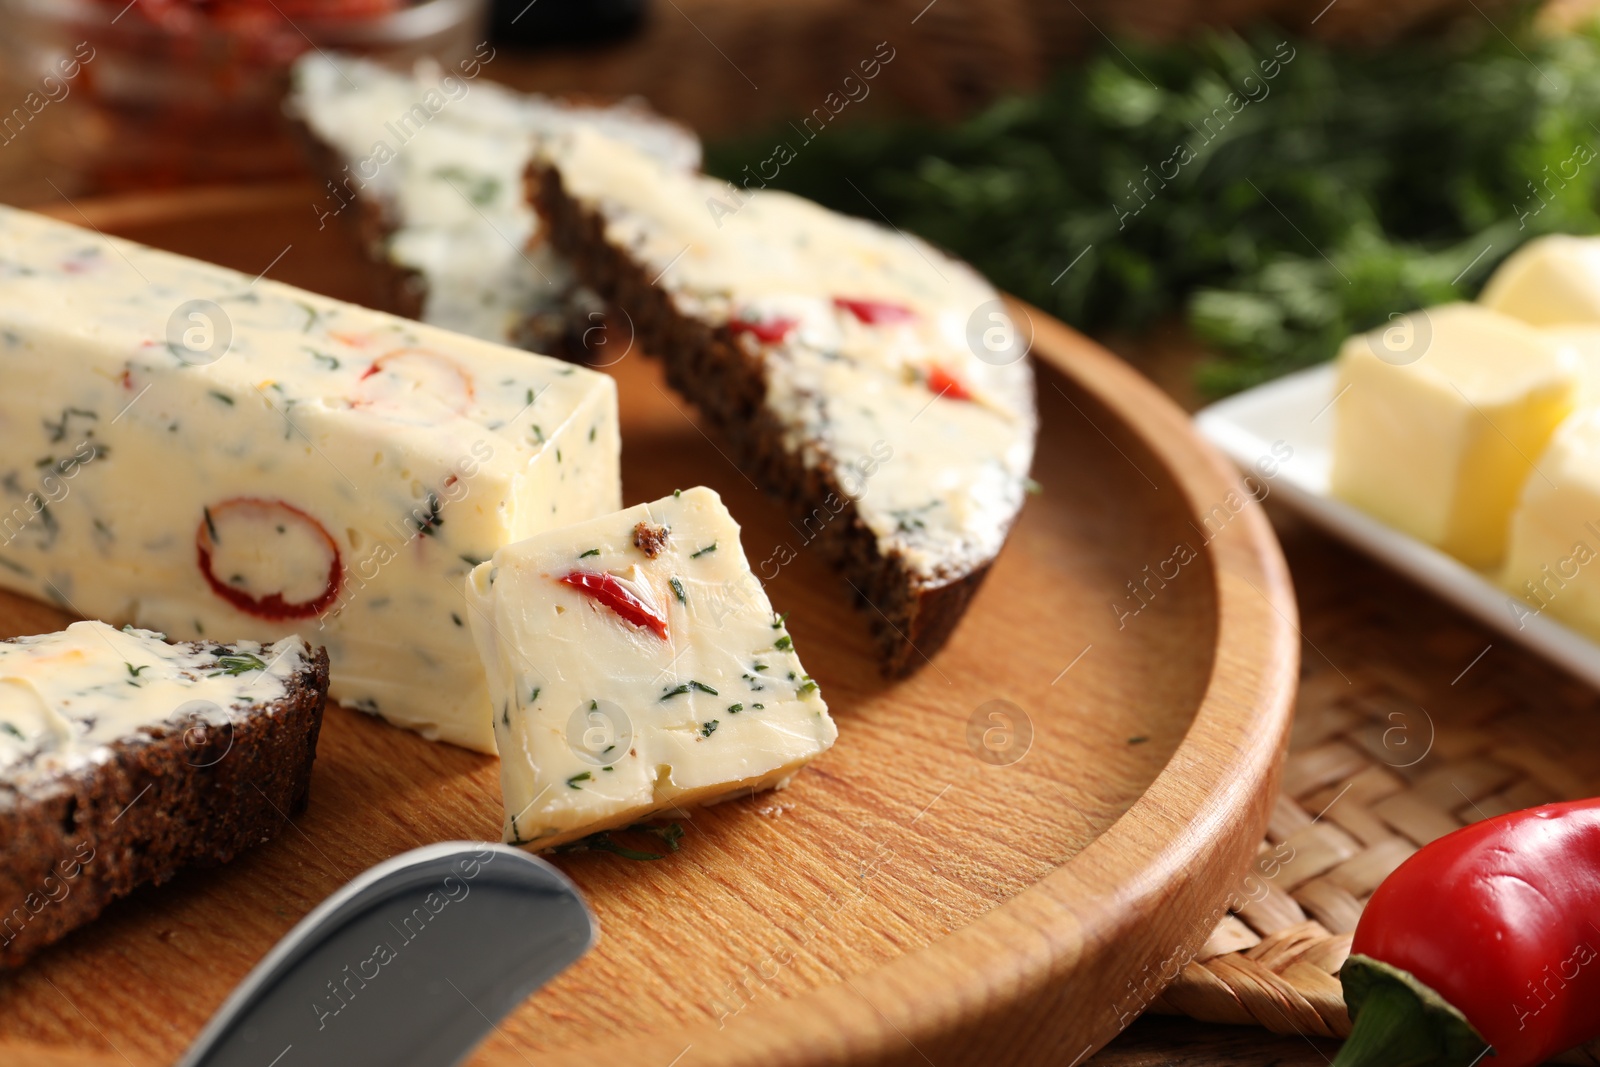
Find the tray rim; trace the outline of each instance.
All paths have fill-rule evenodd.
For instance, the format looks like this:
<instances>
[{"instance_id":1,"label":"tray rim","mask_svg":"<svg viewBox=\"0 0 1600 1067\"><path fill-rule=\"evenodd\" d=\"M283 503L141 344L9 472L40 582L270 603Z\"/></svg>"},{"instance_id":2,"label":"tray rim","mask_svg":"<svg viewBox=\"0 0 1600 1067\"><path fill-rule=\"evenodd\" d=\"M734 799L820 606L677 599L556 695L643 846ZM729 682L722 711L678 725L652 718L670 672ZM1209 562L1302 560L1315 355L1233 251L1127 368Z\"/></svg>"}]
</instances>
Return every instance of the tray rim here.
<instances>
[{"instance_id":1,"label":"tray rim","mask_svg":"<svg viewBox=\"0 0 1600 1067\"><path fill-rule=\"evenodd\" d=\"M694 1050L693 1064L927 1063L922 1047L936 1048L942 1061L1059 1064L1064 1053L1073 1067L1117 1034L1156 999L1223 917L1228 887L1250 865L1268 820L1286 752L1299 666L1300 640L1293 589L1285 560L1263 509L1249 499L1225 531L1201 547L1211 563L1218 617L1210 677L1184 738L1142 795L1088 846L1032 886L945 937L853 978L744 1010L724 1028L684 1027L544 1053L547 1064L592 1067L595 1056L626 1056L666 1064ZM1116 356L1037 308L1008 297L1015 315L1033 323L1033 355L1090 395L1149 447L1194 517L1240 491L1238 473L1170 397ZM135 194L39 208L63 221L102 228L204 219L305 201L305 184ZM2 1044L28 1064L126 1065L126 1057L46 1046ZM1124 975L1150 975L1135 985L1086 1003L1083 990L1111 990ZM516 1064L518 1057L491 1059L479 1053L474 1062Z\"/></svg>"},{"instance_id":2,"label":"tray rim","mask_svg":"<svg viewBox=\"0 0 1600 1067\"><path fill-rule=\"evenodd\" d=\"M949 1061L1006 1056L1006 1062L1075 1065L1116 1035L1157 996L1225 915L1226 884L1248 869L1277 793L1298 677L1300 641L1295 600L1286 562L1262 507L1248 502L1227 531L1204 546L1213 563L1219 619L1212 674L1184 740L1138 800L1086 848L1034 885L970 924L859 979L745 1012L717 1046L695 1045L697 1064L837 1062L926 1063L917 1047L934 1041ZM1008 303L1035 325L1034 355L1090 394L1137 433L1167 469L1194 515L1204 514L1239 487L1235 467L1198 434L1179 406L1120 358L1038 309L1008 296ZM1110 971L1149 972L1156 976L1131 1002L1108 996L1105 1006L1084 1014L1080 990L1109 987L1093 979ZM1176 940L1154 932L1163 915L1191 910L1203 915ZM683 1048L664 1040L591 1046L583 1054ZM805 1019L823 1017L837 1025L824 1051ZM1146 821L1172 828L1164 842L1144 838ZM1230 752L1232 761L1208 764L1210 750ZM562 1054L552 1061L577 1067L578 1056ZM1094 883L1115 884L1124 888L1108 893Z\"/></svg>"}]
</instances>

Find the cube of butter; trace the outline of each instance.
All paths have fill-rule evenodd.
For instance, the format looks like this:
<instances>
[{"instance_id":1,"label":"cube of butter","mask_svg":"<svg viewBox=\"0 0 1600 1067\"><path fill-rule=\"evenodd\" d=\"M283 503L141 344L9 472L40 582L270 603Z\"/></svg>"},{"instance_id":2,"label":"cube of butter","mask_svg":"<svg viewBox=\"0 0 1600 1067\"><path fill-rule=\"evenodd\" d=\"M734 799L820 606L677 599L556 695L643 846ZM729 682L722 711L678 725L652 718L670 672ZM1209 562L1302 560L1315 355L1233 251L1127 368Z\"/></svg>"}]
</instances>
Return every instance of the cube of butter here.
<instances>
[{"instance_id":1,"label":"cube of butter","mask_svg":"<svg viewBox=\"0 0 1600 1067\"><path fill-rule=\"evenodd\" d=\"M1528 479L1512 518L1506 568L1503 577L1506 586L1525 601L1510 606L1520 624L1531 614L1547 613L1600 640L1600 522L1600 412L1590 410L1575 415L1560 427L1538 465L1543 476Z\"/></svg>"},{"instance_id":2,"label":"cube of butter","mask_svg":"<svg viewBox=\"0 0 1600 1067\"><path fill-rule=\"evenodd\" d=\"M1506 259L1491 276L1479 298L1481 305L1538 326L1588 322L1600 324L1600 238L1551 235L1531 240Z\"/></svg>"},{"instance_id":3,"label":"cube of butter","mask_svg":"<svg viewBox=\"0 0 1600 1067\"><path fill-rule=\"evenodd\" d=\"M1503 557L1510 514L1518 494L1557 425L1573 410L1578 392L1572 355L1546 334L1507 316L1472 304L1454 304L1412 313L1405 324L1349 339L1340 351L1331 486L1333 493L1396 528L1437 547L1478 568L1494 567Z\"/></svg>"},{"instance_id":4,"label":"cube of butter","mask_svg":"<svg viewBox=\"0 0 1600 1067\"><path fill-rule=\"evenodd\" d=\"M465 617L466 575L502 546L550 527L614 510L621 502L615 385L606 376L9 209L0 210L0 587L47 599L79 614L164 632L173 639L274 641L296 633L329 648L333 698L434 737L493 752L490 700Z\"/></svg>"},{"instance_id":5,"label":"cube of butter","mask_svg":"<svg viewBox=\"0 0 1600 1067\"><path fill-rule=\"evenodd\" d=\"M1549 337L1572 354L1578 381L1577 408L1600 407L1600 320L1592 325L1567 325L1548 327L1544 331Z\"/></svg>"},{"instance_id":6,"label":"cube of butter","mask_svg":"<svg viewBox=\"0 0 1600 1067\"><path fill-rule=\"evenodd\" d=\"M837 732L816 684L804 672L782 618L775 615L741 548L738 527L714 491L696 487L616 514L549 532L500 550L470 577L471 624L489 677L499 749L507 841L541 848L634 821L666 808L684 808L784 785L800 767L832 745Z\"/></svg>"}]
</instances>

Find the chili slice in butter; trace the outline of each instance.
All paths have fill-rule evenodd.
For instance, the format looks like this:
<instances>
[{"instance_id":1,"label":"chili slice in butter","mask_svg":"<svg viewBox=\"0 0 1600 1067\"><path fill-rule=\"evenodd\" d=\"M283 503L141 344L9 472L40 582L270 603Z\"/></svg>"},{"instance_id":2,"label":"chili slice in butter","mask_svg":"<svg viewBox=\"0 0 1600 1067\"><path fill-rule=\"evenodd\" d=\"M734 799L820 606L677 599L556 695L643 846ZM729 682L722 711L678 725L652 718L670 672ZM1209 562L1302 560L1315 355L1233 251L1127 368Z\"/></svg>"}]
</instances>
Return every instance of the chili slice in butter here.
<instances>
[{"instance_id":1,"label":"chili slice in butter","mask_svg":"<svg viewBox=\"0 0 1600 1067\"><path fill-rule=\"evenodd\" d=\"M668 637L667 621L614 576L599 572L575 571L560 578L560 582L577 589L610 609L628 622L636 626L649 629L664 640Z\"/></svg>"}]
</instances>

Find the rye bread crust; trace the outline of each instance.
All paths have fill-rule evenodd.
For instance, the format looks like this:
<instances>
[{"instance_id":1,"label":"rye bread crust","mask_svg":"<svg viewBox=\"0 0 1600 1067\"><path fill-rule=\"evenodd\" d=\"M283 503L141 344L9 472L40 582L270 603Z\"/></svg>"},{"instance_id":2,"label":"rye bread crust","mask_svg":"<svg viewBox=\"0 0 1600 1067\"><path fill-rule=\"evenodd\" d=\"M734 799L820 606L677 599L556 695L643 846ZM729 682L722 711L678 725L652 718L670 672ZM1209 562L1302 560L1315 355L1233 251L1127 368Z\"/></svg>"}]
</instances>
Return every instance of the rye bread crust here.
<instances>
[{"instance_id":1,"label":"rye bread crust","mask_svg":"<svg viewBox=\"0 0 1600 1067\"><path fill-rule=\"evenodd\" d=\"M668 293L654 285L637 263L605 239L605 220L566 193L558 170L536 161L527 172L528 197L547 223L555 249L573 262L579 278L630 320L636 345L664 362L668 383L695 403L704 418L732 445L734 460L749 469L766 489L783 499L807 531L817 530L815 542L851 585L879 644L884 673L894 678L909 675L936 652L950 636L988 572L992 558L957 573L931 577L911 571L897 553L884 554L831 465L808 467L798 454L784 447L783 428L765 405L767 378L763 360L744 351L726 326L714 326L679 312Z\"/></svg>"},{"instance_id":2,"label":"rye bread crust","mask_svg":"<svg viewBox=\"0 0 1600 1067\"><path fill-rule=\"evenodd\" d=\"M295 118L290 123L315 173L324 179L328 198L324 210L338 218L356 238L373 269L378 310L421 321L428 291L427 281L419 271L398 264L388 255L388 240L398 226L375 197L353 194L343 184L347 177L347 162L328 144L320 140L303 120ZM343 201L346 195L352 196L352 202ZM326 226L327 216L319 216Z\"/></svg>"},{"instance_id":3,"label":"rye bread crust","mask_svg":"<svg viewBox=\"0 0 1600 1067\"><path fill-rule=\"evenodd\" d=\"M352 193L346 184L349 163L331 145L321 140L303 119L291 118L290 122L315 174L325 179L330 217L335 215L354 237L371 267L375 309L423 322L429 293L428 278L420 271L397 262L389 253L389 242L401 223L375 196ZM603 347L595 348L590 343L596 323L586 314L582 294L570 294L564 313L528 311L509 342L523 349L586 365L597 364L606 354Z\"/></svg>"},{"instance_id":4,"label":"rye bread crust","mask_svg":"<svg viewBox=\"0 0 1600 1067\"><path fill-rule=\"evenodd\" d=\"M22 785L0 782L0 970L17 967L33 954L99 915L108 904L146 883L162 884L186 866L217 866L276 833L287 818L305 809L329 680L327 653L318 649L280 700L245 711L230 710L229 725L200 729L180 723L150 727L112 746L112 758L93 767Z\"/></svg>"}]
</instances>

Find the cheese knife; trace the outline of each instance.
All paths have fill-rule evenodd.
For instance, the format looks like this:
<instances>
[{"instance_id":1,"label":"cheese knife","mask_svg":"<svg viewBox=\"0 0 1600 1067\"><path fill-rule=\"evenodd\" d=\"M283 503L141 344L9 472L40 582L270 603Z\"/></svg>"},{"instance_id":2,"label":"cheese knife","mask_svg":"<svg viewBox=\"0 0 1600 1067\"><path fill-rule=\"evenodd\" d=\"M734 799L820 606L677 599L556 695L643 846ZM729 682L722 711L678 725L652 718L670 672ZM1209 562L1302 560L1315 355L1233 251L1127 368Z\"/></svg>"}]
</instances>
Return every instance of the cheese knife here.
<instances>
[{"instance_id":1,"label":"cheese knife","mask_svg":"<svg viewBox=\"0 0 1600 1067\"><path fill-rule=\"evenodd\" d=\"M302 1067L378 1063L400 1067L448 1067L462 1062L510 1010L585 954L599 936L595 920L574 885L555 867L519 849L491 843L449 842L419 848L372 867L328 898L286 935L227 999L180 1062L178 1067Z\"/></svg>"}]
</instances>

